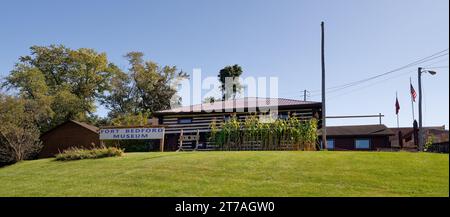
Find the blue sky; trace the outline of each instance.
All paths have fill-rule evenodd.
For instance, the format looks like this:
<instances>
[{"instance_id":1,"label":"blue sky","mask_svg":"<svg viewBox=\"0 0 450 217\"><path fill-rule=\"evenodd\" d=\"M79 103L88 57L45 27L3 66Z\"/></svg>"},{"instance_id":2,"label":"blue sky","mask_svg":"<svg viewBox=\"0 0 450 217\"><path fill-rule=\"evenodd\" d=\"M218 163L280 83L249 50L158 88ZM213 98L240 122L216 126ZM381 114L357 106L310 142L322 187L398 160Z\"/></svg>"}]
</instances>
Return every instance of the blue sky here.
<instances>
[{"instance_id":1,"label":"blue sky","mask_svg":"<svg viewBox=\"0 0 450 217\"><path fill-rule=\"evenodd\" d=\"M6 0L0 2L0 76L7 75L20 55L29 54L29 47L33 45L63 44L72 48L89 47L108 54L109 59L123 68L127 68L123 55L130 51L143 51L147 58L165 65L174 65L188 72L200 67L204 76L215 76L220 69L227 65L239 64L243 67L245 76L279 76L280 97L301 98L303 89L320 90L320 21L326 21L326 52L327 86L335 86L359 80L397 68L449 47L449 0L321 0L299 1L251 0L184 1L180 0L152 1L34 1ZM397 90L401 106L400 115L400 125L409 126L412 121L409 93L409 76L417 89L417 67L411 67L380 79L354 87L330 93L327 98L327 115L384 114L383 122L389 126L396 126L395 108L395 93ZM449 74L448 67L435 69L439 73L434 76L427 75L423 76L424 90L424 124L429 125L449 125ZM345 124L376 124L378 119L346 120L328 120L330 125ZM423 64L434 66L448 66L449 62L448 55ZM311 100L321 100L317 92L312 92ZM104 110L100 108L98 114L105 114Z\"/></svg>"}]
</instances>

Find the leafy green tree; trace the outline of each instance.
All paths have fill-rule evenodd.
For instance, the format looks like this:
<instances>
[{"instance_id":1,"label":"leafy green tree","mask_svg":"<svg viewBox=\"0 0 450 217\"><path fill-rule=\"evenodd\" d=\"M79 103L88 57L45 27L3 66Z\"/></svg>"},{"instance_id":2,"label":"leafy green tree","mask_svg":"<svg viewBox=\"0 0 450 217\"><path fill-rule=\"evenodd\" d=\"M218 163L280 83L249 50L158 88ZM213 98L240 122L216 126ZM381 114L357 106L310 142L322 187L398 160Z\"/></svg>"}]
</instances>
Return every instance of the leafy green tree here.
<instances>
[{"instance_id":1,"label":"leafy green tree","mask_svg":"<svg viewBox=\"0 0 450 217\"><path fill-rule=\"evenodd\" d=\"M126 73L114 66L112 69L113 74L109 82L111 87L109 92L101 98L101 102L109 111L108 117L114 118L124 114L134 114L138 113L138 108L136 104L135 93L133 92L133 88L131 84L132 80L130 76Z\"/></svg>"},{"instance_id":2,"label":"leafy green tree","mask_svg":"<svg viewBox=\"0 0 450 217\"><path fill-rule=\"evenodd\" d=\"M31 46L31 55L20 57L14 68L1 86L11 89L15 89L19 91L20 96L26 99L33 100L36 107L46 111L38 124L43 132L56 125L69 119L74 119L84 121L95 112L96 108L95 103L104 92L110 89L110 78L117 68L113 64L108 62L106 54L97 52L92 49L84 48L73 50L61 45L52 45L48 46Z\"/></svg>"},{"instance_id":3,"label":"leafy green tree","mask_svg":"<svg viewBox=\"0 0 450 217\"><path fill-rule=\"evenodd\" d=\"M181 98L176 95L176 85L181 79L188 78L187 74L179 70L174 66L161 66L154 62L143 60L143 52L130 52L125 57L129 61L130 67L128 72L124 72L113 63L109 62L105 53L99 53L92 49L82 48L74 50L61 45L51 45L49 46L32 46L30 55L20 57L18 62L1 86L10 89L17 90L20 97L27 100L27 106L36 110L33 117L42 132L69 119L90 122L94 124L111 123L111 119L142 114L146 115L156 111L170 108L181 104ZM95 116L96 102L100 102L110 110L108 116L110 120L105 120Z\"/></svg>"},{"instance_id":4,"label":"leafy green tree","mask_svg":"<svg viewBox=\"0 0 450 217\"><path fill-rule=\"evenodd\" d=\"M27 104L31 101L18 97L13 97L0 94L0 162L5 163L12 163L35 157L41 149L41 143L39 140L40 133L33 119L36 117L36 112L33 107L31 107Z\"/></svg>"},{"instance_id":5,"label":"leafy green tree","mask_svg":"<svg viewBox=\"0 0 450 217\"><path fill-rule=\"evenodd\" d=\"M177 95L176 86L181 79L189 78L187 74L179 70L174 66L161 66L154 62L150 61L143 61L144 54L140 52L130 52L124 56L128 60L130 67L127 74L117 69L115 69L110 83L112 87L108 95L103 98L102 103L110 110L109 117L114 118L128 116L135 116L141 114L150 114L156 111L167 109L181 104L181 99Z\"/></svg>"},{"instance_id":6,"label":"leafy green tree","mask_svg":"<svg viewBox=\"0 0 450 217\"><path fill-rule=\"evenodd\" d=\"M208 96L210 97L205 97L203 101L203 103L212 103L221 101L221 100L220 98L216 98L212 96Z\"/></svg>"},{"instance_id":7,"label":"leafy green tree","mask_svg":"<svg viewBox=\"0 0 450 217\"><path fill-rule=\"evenodd\" d=\"M8 83L4 82L3 86L9 85L13 86L20 87L20 91L19 96L29 100L27 102L27 107L32 111L34 115L33 120L36 124L48 122L48 118L55 114L51 108L52 98L48 93L49 88L46 83L44 75L36 68L32 67L22 64L17 64L15 68L7 79Z\"/></svg>"},{"instance_id":8,"label":"leafy green tree","mask_svg":"<svg viewBox=\"0 0 450 217\"><path fill-rule=\"evenodd\" d=\"M188 75L182 71L178 71L175 66L161 66L154 62L150 61L143 61L143 53L139 52L130 52L125 56L128 60L131 67L129 68L130 75L133 81L133 89L135 93L135 101L138 106L140 112L153 112L169 108L174 105L178 105L181 103L181 99L176 95L176 84L182 79L188 78Z\"/></svg>"},{"instance_id":9,"label":"leafy green tree","mask_svg":"<svg viewBox=\"0 0 450 217\"><path fill-rule=\"evenodd\" d=\"M139 113L135 115L133 114L128 114L120 115L115 118L111 120L112 125L115 126L142 126L147 125L149 115L147 114L146 114Z\"/></svg>"},{"instance_id":10,"label":"leafy green tree","mask_svg":"<svg viewBox=\"0 0 450 217\"><path fill-rule=\"evenodd\" d=\"M220 89L222 92L222 98L223 100L227 100L231 98L235 99L236 95L241 92L242 88L242 86L239 81L239 77L242 75L243 71L241 67L236 64L232 66L227 66L219 71L219 73L218 77L221 84Z\"/></svg>"},{"instance_id":11,"label":"leafy green tree","mask_svg":"<svg viewBox=\"0 0 450 217\"><path fill-rule=\"evenodd\" d=\"M105 126L111 126L111 121L109 117L102 117L98 115L91 115L87 118L86 122L98 127Z\"/></svg>"}]
</instances>

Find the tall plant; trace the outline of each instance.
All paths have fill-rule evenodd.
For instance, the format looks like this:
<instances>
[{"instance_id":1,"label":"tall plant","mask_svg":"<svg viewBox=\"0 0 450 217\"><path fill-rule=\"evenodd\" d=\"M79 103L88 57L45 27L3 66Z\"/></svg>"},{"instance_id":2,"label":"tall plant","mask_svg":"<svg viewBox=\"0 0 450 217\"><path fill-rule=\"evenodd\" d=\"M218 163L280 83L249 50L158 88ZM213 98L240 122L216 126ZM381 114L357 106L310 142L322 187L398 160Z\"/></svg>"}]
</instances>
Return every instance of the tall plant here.
<instances>
[{"instance_id":1,"label":"tall plant","mask_svg":"<svg viewBox=\"0 0 450 217\"><path fill-rule=\"evenodd\" d=\"M221 129L218 128L215 121L212 122L210 126L211 128L210 141L216 143L222 150L241 150L254 149L256 146L263 150L283 150L287 149L300 150L316 150L315 144L317 140L317 119L301 120L294 116L290 116L285 120L279 119L267 122L261 122L257 116L253 114L249 116L242 122L234 115L228 120L223 123Z\"/></svg>"}]
</instances>

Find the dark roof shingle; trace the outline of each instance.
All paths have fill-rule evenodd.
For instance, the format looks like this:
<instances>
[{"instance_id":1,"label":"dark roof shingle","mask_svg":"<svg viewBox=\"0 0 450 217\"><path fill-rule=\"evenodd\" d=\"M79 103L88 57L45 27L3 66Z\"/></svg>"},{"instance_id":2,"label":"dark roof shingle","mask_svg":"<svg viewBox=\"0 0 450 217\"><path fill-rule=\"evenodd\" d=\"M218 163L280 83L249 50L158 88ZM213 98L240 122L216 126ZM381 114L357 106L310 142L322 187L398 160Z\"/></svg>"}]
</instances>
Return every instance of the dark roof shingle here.
<instances>
[{"instance_id":1,"label":"dark roof shingle","mask_svg":"<svg viewBox=\"0 0 450 217\"><path fill-rule=\"evenodd\" d=\"M202 112L206 111L211 112L211 111L218 112L235 109L254 108L271 108L279 106L288 106L311 105L316 104L320 105L320 102L306 101L290 99L280 98L273 98L251 97L242 98L233 100L220 101L211 103L206 103L180 107L172 109L164 110L156 112L156 114L178 113L185 112Z\"/></svg>"},{"instance_id":2,"label":"dark roof shingle","mask_svg":"<svg viewBox=\"0 0 450 217\"><path fill-rule=\"evenodd\" d=\"M88 123L79 122L74 120L70 120L70 122L72 122L81 126L92 131L97 133L99 132L99 128L95 126L87 124Z\"/></svg>"},{"instance_id":3,"label":"dark roof shingle","mask_svg":"<svg viewBox=\"0 0 450 217\"><path fill-rule=\"evenodd\" d=\"M67 124L68 123L73 123L91 131L98 134L99 132L99 128L95 127L97 126L90 125L86 123L80 122L73 120L69 120L60 124L45 132L40 136L41 138L45 135L46 135L51 132L63 125Z\"/></svg>"},{"instance_id":4,"label":"dark roof shingle","mask_svg":"<svg viewBox=\"0 0 450 217\"><path fill-rule=\"evenodd\" d=\"M384 125L376 124L378 125L364 125L342 126L331 126L326 128L327 132L327 136L362 136L383 135L393 135L394 133L388 128ZM321 130L319 130L319 134L321 135Z\"/></svg>"},{"instance_id":5,"label":"dark roof shingle","mask_svg":"<svg viewBox=\"0 0 450 217\"><path fill-rule=\"evenodd\" d=\"M398 127L396 127L388 128L395 133L396 136L400 130L401 131L403 136L405 136L413 133L413 127L402 127L396 128ZM423 127L424 130L444 130L445 132L445 126L430 126L426 127Z\"/></svg>"}]
</instances>

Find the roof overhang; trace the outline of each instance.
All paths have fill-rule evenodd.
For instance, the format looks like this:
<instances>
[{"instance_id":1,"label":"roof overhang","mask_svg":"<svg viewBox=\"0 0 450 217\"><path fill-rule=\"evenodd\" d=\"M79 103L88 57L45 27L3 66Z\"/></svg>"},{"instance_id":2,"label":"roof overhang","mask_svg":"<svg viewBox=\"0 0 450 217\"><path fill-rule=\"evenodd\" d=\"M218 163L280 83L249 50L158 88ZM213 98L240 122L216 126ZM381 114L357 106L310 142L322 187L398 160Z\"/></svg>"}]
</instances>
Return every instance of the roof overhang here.
<instances>
[{"instance_id":1,"label":"roof overhang","mask_svg":"<svg viewBox=\"0 0 450 217\"><path fill-rule=\"evenodd\" d=\"M313 102L315 103L301 104L292 105L272 106L265 106L257 107L249 111L247 107L243 107L233 108L231 111L231 108L227 109L223 109L210 111L206 110L186 111L175 112L167 111L162 111L154 112L153 115L157 117L165 116L170 115L184 115L207 114L217 114L240 113L247 113L256 112L258 113L270 110L271 111L281 110L301 108L321 108L322 103L318 102Z\"/></svg>"}]
</instances>

